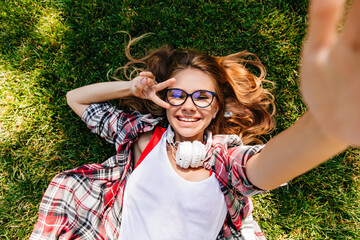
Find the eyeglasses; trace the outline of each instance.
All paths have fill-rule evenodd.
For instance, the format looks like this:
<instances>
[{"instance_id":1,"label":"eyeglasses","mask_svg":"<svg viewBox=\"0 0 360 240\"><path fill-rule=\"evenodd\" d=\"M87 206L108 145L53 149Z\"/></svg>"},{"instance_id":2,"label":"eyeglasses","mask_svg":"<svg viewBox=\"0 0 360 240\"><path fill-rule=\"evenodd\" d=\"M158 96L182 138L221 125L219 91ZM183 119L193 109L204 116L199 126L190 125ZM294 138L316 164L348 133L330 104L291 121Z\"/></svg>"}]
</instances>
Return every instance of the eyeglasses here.
<instances>
[{"instance_id":1,"label":"eyeglasses","mask_svg":"<svg viewBox=\"0 0 360 240\"><path fill-rule=\"evenodd\" d=\"M210 91L206 90L199 90L194 92L190 94L181 89L174 88L172 89L168 89L166 90L166 94L165 96L170 105L177 106L184 104L188 97L190 96L193 102L197 107L202 108L208 107L212 102L214 98L214 96L216 96L215 92Z\"/></svg>"}]
</instances>

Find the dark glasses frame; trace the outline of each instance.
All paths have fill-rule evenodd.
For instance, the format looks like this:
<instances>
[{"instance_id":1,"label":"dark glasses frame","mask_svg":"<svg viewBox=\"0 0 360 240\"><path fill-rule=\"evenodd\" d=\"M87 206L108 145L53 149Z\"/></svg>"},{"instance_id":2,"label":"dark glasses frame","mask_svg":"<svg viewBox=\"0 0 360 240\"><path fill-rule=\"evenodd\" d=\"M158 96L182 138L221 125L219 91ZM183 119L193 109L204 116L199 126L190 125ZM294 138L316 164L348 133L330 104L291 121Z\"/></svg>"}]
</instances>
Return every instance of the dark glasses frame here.
<instances>
[{"instance_id":1,"label":"dark glasses frame","mask_svg":"<svg viewBox=\"0 0 360 240\"><path fill-rule=\"evenodd\" d=\"M199 90L192 92L194 93L189 94L185 91L181 89L177 88L170 88L165 90L165 97L168 103L173 106L179 106L185 103L188 97L190 96L191 99L195 106L199 107L200 108L205 108L211 105L214 99L214 97L217 97L215 92L214 92L207 90ZM200 91L204 91L211 94L212 96L212 98L209 104L205 106L198 106L195 102L193 98L193 94L198 92ZM186 95L185 99L184 100L181 104L173 104L169 101L168 96L168 92L172 90L178 90L185 93Z\"/></svg>"}]
</instances>

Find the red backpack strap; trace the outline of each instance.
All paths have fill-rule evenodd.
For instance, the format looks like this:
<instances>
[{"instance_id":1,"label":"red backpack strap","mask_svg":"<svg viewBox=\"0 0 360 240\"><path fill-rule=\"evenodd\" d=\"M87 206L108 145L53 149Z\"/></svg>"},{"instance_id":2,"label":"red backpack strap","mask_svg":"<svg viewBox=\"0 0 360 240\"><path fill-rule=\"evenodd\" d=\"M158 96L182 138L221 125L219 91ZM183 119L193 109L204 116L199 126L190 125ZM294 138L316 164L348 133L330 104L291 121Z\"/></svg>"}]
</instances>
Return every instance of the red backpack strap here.
<instances>
[{"instance_id":1,"label":"red backpack strap","mask_svg":"<svg viewBox=\"0 0 360 240\"><path fill-rule=\"evenodd\" d=\"M142 153L137 163L134 168L135 169L144 159L158 143L160 140L162 136L166 129L162 127L158 126L156 126L153 134L149 142Z\"/></svg>"}]
</instances>

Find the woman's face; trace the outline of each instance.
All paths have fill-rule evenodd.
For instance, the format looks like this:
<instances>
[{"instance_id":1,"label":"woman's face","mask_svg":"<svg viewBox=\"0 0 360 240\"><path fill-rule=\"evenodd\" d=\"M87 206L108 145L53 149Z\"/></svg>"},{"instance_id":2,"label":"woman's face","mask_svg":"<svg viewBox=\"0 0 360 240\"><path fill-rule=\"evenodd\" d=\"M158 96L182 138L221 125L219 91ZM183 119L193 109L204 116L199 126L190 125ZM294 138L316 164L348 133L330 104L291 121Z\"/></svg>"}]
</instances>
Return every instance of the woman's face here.
<instances>
[{"instance_id":1,"label":"woman's face","mask_svg":"<svg viewBox=\"0 0 360 240\"><path fill-rule=\"evenodd\" d=\"M193 141L195 140L202 141L204 131L215 117L219 109L218 103L215 97L212 102L208 107L202 108L197 107L193 102L190 95L183 104L179 106L171 106L171 108L166 110L167 119L173 128L175 133L175 141ZM183 90L187 93L190 94L198 90L206 90L215 92L215 81L211 76L200 70L191 68L187 68L178 72L173 76L177 81L169 87L170 89L175 88Z\"/></svg>"}]
</instances>

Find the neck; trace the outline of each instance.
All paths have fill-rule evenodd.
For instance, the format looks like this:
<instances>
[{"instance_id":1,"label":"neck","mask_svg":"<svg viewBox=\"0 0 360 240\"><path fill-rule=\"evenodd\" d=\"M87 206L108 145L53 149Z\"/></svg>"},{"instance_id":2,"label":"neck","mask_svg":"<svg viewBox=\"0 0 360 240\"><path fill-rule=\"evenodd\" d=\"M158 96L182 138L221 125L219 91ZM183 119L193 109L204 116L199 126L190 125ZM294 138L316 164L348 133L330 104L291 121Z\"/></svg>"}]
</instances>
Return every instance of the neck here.
<instances>
[{"instance_id":1,"label":"neck","mask_svg":"<svg viewBox=\"0 0 360 240\"><path fill-rule=\"evenodd\" d=\"M190 141L190 142L197 141L204 142L204 135L201 136L203 137L196 137L188 138L179 136L178 137L176 133L174 139L175 142L179 142Z\"/></svg>"}]
</instances>

